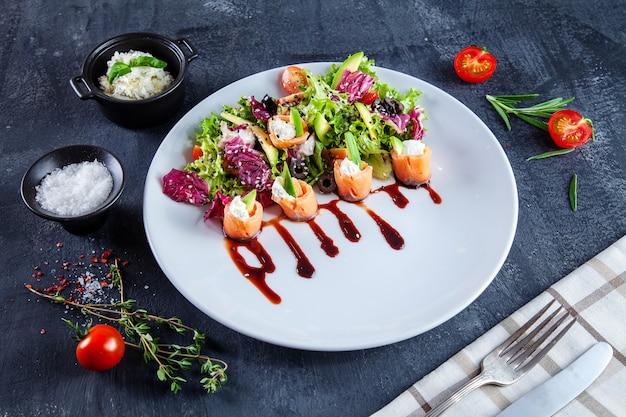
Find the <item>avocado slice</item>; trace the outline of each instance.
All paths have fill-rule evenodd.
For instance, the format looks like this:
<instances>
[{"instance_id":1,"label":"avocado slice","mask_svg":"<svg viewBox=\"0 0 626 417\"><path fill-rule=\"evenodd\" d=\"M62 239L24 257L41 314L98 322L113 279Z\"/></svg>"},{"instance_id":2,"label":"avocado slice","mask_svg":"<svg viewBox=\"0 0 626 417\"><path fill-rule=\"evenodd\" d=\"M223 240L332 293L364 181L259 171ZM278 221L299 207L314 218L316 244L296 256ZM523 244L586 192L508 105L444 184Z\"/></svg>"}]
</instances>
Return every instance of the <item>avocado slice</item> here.
<instances>
[{"instance_id":1,"label":"avocado slice","mask_svg":"<svg viewBox=\"0 0 626 417\"><path fill-rule=\"evenodd\" d=\"M363 51L357 52L348 57L341 65L338 69L332 81L331 88L335 89L339 83L345 71L348 70L352 72L356 71L358 68L364 55Z\"/></svg>"},{"instance_id":2,"label":"avocado slice","mask_svg":"<svg viewBox=\"0 0 626 417\"><path fill-rule=\"evenodd\" d=\"M315 119L314 124L314 128L317 138L324 143L326 134L327 134L331 127L328 121L327 121L322 113L317 113Z\"/></svg>"},{"instance_id":3,"label":"avocado slice","mask_svg":"<svg viewBox=\"0 0 626 417\"><path fill-rule=\"evenodd\" d=\"M250 214L251 212L254 207L256 199L256 193L257 195L256 189L252 189L251 191L241 198L242 202L246 205L246 209Z\"/></svg>"},{"instance_id":4,"label":"avocado slice","mask_svg":"<svg viewBox=\"0 0 626 417\"><path fill-rule=\"evenodd\" d=\"M404 144L401 140L394 136L393 135L390 139L391 141L392 147L398 154L402 154L403 148L404 148Z\"/></svg>"},{"instance_id":5,"label":"avocado slice","mask_svg":"<svg viewBox=\"0 0 626 417\"><path fill-rule=\"evenodd\" d=\"M304 133L303 122L301 118L300 114L296 108L292 107L290 112L291 114L291 118L295 128L296 133L296 137L302 136Z\"/></svg>"},{"instance_id":6,"label":"avocado slice","mask_svg":"<svg viewBox=\"0 0 626 417\"><path fill-rule=\"evenodd\" d=\"M236 125L240 125L245 124L249 125L256 136L272 167L277 165L279 157L278 149L273 146L266 132L260 127L245 119L227 112L221 112L220 117Z\"/></svg>"},{"instance_id":7,"label":"avocado slice","mask_svg":"<svg viewBox=\"0 0 626 417\"><path fill-rule=\"evenodd\" d=\"M373 129L372 122L372 115L367 106L359 101L354 103L360 115L368 130L369 135L372 140L375 140L377 137L376 133Z\"/></svg>"},{"instance_id":8,"label":"avocado slice","mask_svg":"<svg viewBox=\"0 0 626 417\"><path fill-rule=\"evenodd\" d=\"M226 112L222 112L220 115L222 118L236 125L240 125L244 124L251 125L253 124L249 121L245 119L230 113Z\"/></svg>"},{"instance_id":9,"label":"avocado slice","mask_svg":"<svg viewBox=\"0 0 626 417\"><path fill-rule=\"evenodd\" d=\"M297 193L287 164L284 164L282 174L283 184L282 184L284 189L289 195L293 197L297 197Z\"/></svg>"}]
</instances>

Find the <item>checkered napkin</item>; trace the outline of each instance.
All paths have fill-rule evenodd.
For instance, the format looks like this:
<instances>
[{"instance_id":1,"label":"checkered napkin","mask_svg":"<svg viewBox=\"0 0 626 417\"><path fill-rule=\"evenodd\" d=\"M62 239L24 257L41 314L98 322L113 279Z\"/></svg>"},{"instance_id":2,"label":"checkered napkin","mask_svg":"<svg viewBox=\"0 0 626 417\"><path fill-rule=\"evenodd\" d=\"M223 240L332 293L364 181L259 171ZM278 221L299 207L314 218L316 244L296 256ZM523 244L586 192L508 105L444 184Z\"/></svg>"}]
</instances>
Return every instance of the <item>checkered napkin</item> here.
<instances>
[{"instance_id":1,"label":"checkered napkin","mask_svg":"<svg viewBox=\"0 0 626 417\"><path fill-rule=\"evenodd\" d=\"M478 374L482 358L491 351L552 299L556 300L578 317L577 322L541 362L519 381L506 387L486 386L476 390L446 412L445 417L462 416L494 416L531 389L560 371L598 341L605 341L612 346L614 354L608 366L597 379L587 389L555 415L559 417L570 416L626 416L626 236L568 275L490 330L422 379L410 387L371 417L421 417L469 379Z\"/></svg>"}]
</instances>

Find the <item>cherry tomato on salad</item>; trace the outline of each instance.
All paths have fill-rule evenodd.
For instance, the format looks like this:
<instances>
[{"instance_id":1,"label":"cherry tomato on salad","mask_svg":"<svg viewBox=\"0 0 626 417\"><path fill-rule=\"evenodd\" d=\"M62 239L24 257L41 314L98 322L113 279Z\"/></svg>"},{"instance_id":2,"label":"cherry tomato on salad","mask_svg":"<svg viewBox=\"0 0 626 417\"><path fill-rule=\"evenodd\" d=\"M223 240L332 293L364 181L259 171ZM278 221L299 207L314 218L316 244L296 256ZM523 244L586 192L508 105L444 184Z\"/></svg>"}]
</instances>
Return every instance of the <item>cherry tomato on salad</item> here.
<instances>
[{"instance_id":1,"label":"cherry tomato on salad","mask_svg":"<svg viewBox=\"0 0 626 417\"><path fill-rule=\"evenodd\" d=\"M297 93L302 91L300 87L306 87L308 84L306 77L303 72L301 68L296 66L288 66L283 72L281 78L281 82L283 87L288 94L292 94Z\"/></svg>"},{"instance_id":2,"label":"cherry tomato on salad","mask_svg":"<svg viewBox=\"0 0 626 417\"><path fill-rule=\"evenodd\" d=\"M480 83L485 81L491 77L496 68L496 59L491 53L487 52L486 48L481 48L475 45L472 45L460 51L457 55L454 61L454 68L458 76L463 80L470 83Z\"/></svg>"},{"instance_id":3,"label":"cherry tomato on salad","mask_svg":"<svg viewBox=\"0 0 626 417\"><path fill-rule=\"evenodd\" d=\"M548 121L548 130L551 137L555 144L561 148L574 148L585 144L593 135L593 128L590 120L585 118L579 113L573 110L566 109L555 112Z\"/></svg>"},{"instance_id":4,"label":"cherry tomato on salad","mask_svg":"<svg viewBox=\"0 0 626 417\"><path fill-rule=\"evenodd\" d=\"M366 93L360 101L364 104L367 105L373 104L371 103L379 97L379 95L378 90L371 90Z\"/></svg>"},{"instance_id":5,"label":"cherry tomato on salad","mask_svg":"<svg viewBox=\"0 0 626 417\"><path fill-rule=\"evenodd\" d=\"M86 369L94 371L102 371L110 369L117 365L121 360L125 351L125 346L124 341L119 331L110 325L100 324L90 328L87 335L80 341L76 349L76 356L79 363Z\"/></svg>"},{"instance_id":6,"label":"cherry tomato on salad","mask_svg":"<svg viewBox=\"0 0 626 417\"><path fill-rule=\"evenodd\" d=\"M192 156L194 161L202 157L203 153L202 149L200 145L196 144L193 149L193 151Z\"/></svg>"}]
</instances>

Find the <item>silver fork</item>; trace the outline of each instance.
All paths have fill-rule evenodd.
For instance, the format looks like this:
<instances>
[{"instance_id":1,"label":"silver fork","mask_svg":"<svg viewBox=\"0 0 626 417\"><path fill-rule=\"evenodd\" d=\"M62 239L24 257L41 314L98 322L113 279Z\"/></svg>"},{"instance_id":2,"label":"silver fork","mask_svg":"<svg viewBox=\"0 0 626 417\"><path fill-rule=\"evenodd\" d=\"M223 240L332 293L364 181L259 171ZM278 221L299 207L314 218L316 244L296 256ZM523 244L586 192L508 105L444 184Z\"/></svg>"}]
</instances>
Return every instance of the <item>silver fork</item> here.
<instances>
[{"instance_id":1,"label":"silver fork","mask_svg":"<svg viewBox=\"0 0 626 417\"><path fill-rule=\"evenodd\" d=\"M575 317L542 347L542 344L551 337L568 317L572 317L567 311L555 320L556 316L564 309L560 306L526 335L523 334L547 312L555 300L552 300L526 323L481 361L481 373L469 381L439 405L428 412L425 417L433 417L438 416L471 392L484 385L495 385L502 386L511 384L517 381L541 360L548 352L563 336L575 322ZM542 329L547 329L542 333Z\"/></svg>"}]
</instances>

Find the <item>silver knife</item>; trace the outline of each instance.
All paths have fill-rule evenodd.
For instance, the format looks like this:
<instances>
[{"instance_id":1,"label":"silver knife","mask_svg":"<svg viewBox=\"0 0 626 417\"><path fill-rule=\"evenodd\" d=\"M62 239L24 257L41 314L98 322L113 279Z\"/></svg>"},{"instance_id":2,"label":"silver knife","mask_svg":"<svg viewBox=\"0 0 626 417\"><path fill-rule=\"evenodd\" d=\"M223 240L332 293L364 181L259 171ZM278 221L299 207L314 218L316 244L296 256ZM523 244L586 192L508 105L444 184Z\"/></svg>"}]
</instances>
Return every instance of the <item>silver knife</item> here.
<instances>
[{"instance_id":1,"label":"silver knife","mask_svg":"<svg viewBox=\"0 0 626 417\"><path fill-rule=\"evenodd\" d=\"M551 416L575 398L589 386L602 372L609 362L613 354L611 346L604 342L598 342L589 349L564 369L555 375L525 394L495 417L524 417L531 416L536 417Z\"/></svg>"}]
</instances>

